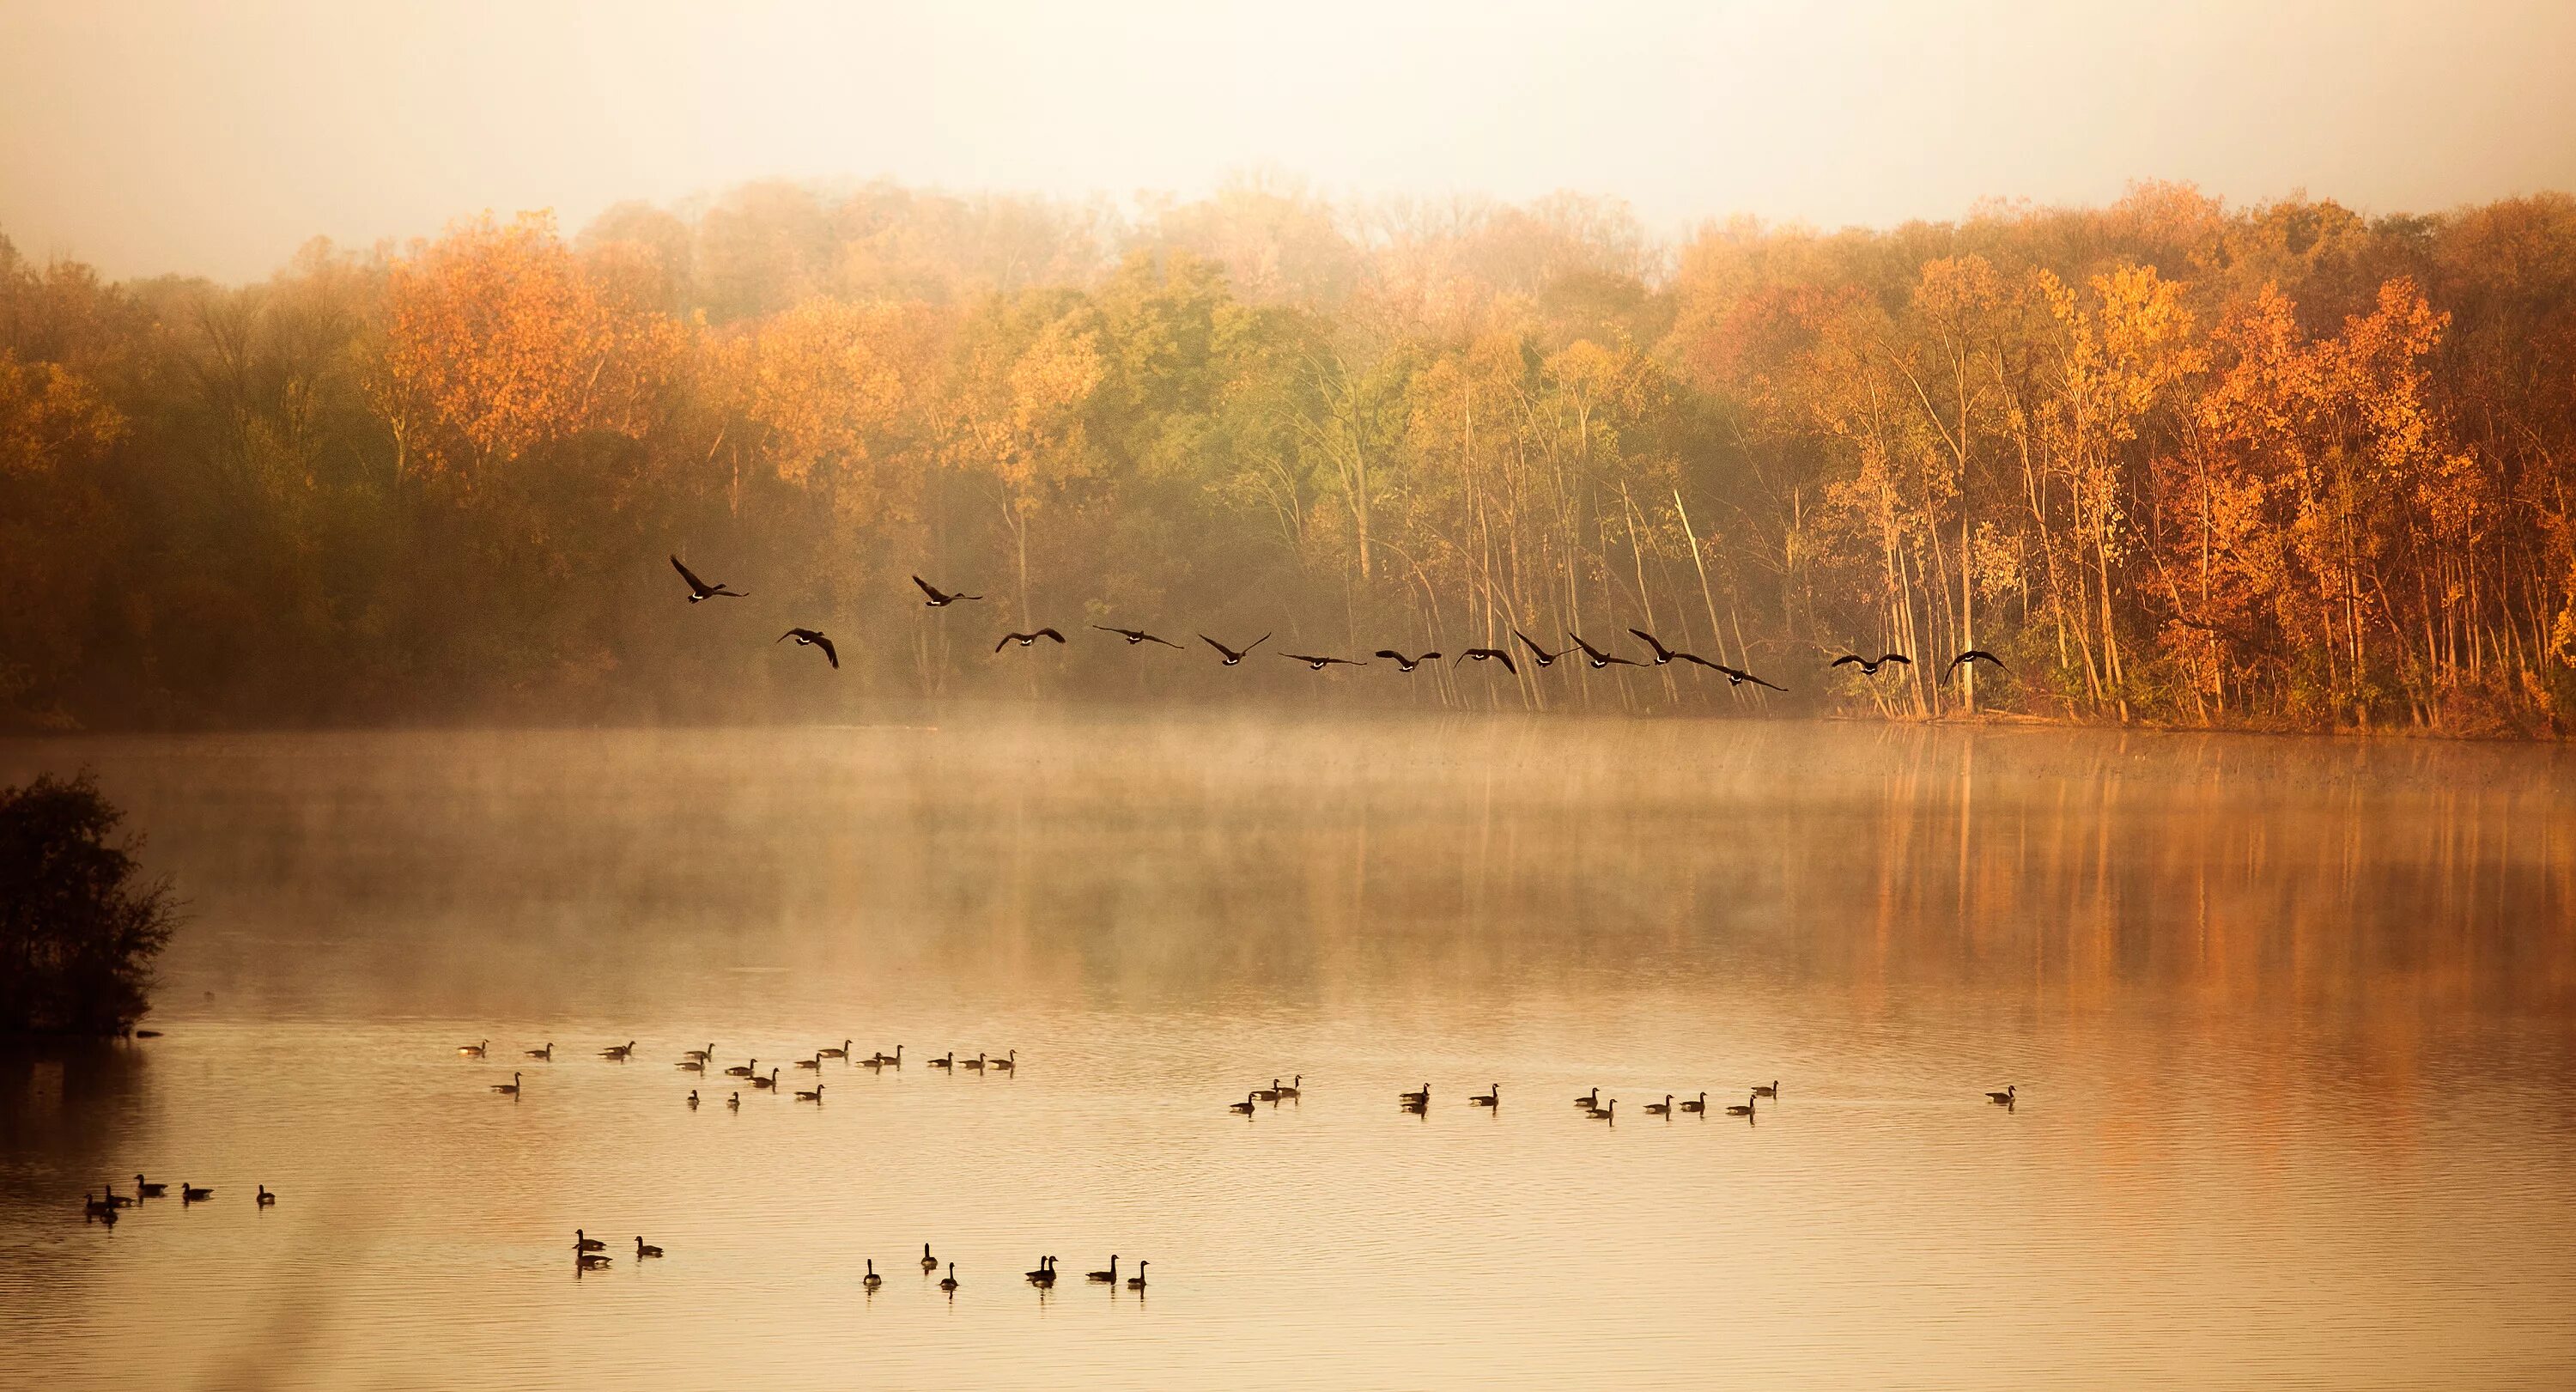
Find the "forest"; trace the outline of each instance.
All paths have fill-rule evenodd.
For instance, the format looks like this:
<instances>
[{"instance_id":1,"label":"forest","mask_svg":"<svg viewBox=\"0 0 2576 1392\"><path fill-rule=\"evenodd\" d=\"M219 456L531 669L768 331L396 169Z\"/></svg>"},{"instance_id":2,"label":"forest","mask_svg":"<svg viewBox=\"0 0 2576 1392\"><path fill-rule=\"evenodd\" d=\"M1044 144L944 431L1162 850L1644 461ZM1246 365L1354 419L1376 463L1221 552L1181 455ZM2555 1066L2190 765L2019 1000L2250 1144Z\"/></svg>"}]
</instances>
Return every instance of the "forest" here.
<instances>
[{"instance_id":1,"label":"forest","mask_svg":"<svg viewBox=\"0 0 2576 1392\"><path fill-rule=\"evenodd\" d=\"M2576 199L2549 193L2427 215L2370 217L2308 197L2239 208L2180 185L2144 184L2098 209L1986 204L1960 221L1832 231L1733 220L1659 242L1616 200L1334 202L1286 178L1247 177L1202 200L1069 201L873 185L754 184L671 207L621 205L568 236L546 212L466 217L432 240L357 250L314 241L262 284L135 278L0 252L0 726L23 730L852 719L876 703L972 698L2059 721L2556 738L2576 720ZM1462 647L1586 639L1643 658L1632 626L1788 688L1736 687L1701 667L1457 664ZM1386 662L1316 673L1269 655L1386 649L1451 653L1410 676ZM690 605L668 556L751 595ZM831 632L842 666L774 638L792 624ZM1260 659L1226 669L1192 635L1240 645L1272 632ZM1046 624L1072 644L994 652L1002 631ZM1889 650L1921 659L1869 678L1830 659ZM1130 648L1092 623L1154 629L1191 649ZM2008 667L1945 677L1947 655L1976 646ZM930 610L910 575L987 598Z\"/></svg>"}]
</instances>

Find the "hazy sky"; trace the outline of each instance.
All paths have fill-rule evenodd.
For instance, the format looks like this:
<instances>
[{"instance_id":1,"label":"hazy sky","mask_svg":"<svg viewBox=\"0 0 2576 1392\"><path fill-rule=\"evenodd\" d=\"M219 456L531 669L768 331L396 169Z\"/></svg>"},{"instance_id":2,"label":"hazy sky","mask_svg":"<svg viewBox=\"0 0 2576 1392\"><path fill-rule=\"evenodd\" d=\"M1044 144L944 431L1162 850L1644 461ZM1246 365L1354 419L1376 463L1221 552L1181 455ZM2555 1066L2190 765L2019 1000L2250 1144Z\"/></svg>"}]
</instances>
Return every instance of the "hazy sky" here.
<instances>
[{"instance_id":1,"label":"hazy sky","mask_svg":"<svg viewBox=\"0 0 2576 1392\"><path fill-rule=\"evenodd\" d=\"M1918 3L1496 3L916 3L298 4L0 1L0 229L33 256L77 255L118 276L171 269L239 278L265 274L314 233L354 242L429 233L464 213L552 206L569 231L620 198L673 199L761 176L852 177L1076 194L1203 193L1237 170L1275 168L1336 194L1481 192L1516 199L1564 188L1623 196L1659 232L1728 212L1829 225L1960 215L1980 196L2098 202L2138 177L2182 178L2239 201L2304 189L2375 211L2422 210L2576 182L2576 0L2106 4L1923 0Z\"/></svg>"}]
</instances>

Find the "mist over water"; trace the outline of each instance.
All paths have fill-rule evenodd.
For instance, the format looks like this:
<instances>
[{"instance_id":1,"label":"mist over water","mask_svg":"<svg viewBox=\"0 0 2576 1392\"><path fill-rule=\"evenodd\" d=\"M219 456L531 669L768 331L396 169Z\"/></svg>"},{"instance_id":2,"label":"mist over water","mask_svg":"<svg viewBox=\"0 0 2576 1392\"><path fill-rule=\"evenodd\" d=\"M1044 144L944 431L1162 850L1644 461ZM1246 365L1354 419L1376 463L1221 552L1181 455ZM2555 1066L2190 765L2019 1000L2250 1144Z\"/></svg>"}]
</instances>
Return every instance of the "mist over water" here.
<instances>
[{"instance_id":1,"label":"mist over water","mask_svg":"<svg viewBox=\"0 0 2576 1392\"><path fill-rule=\"evenodd\" d=\"M2576 1348L2576 771L2559 748L1761 722L1049 715L990 708L908 725L696 731L378 733L0 743L0 783L91 764L196 912L164 961L154 1042L0 1057L0 1385L292 1387L1028 1385L1418 1386L1443 1377L1501 1386L2564 1386ZM900 1073L823 1060L820 1107L672 1068L684 1048L782 1066L849 1036L854 1056L906 1046ZM157 1201L110 1230L82 1223L76 1196L134 1173L218 1187L206 1206ZM1645 1103L1707 1090L1712 1111L1777 1078L1756 1119L1644 1116ZM927 1057L1018 1049L1017 1076L941 1075ZM1111 1254L1154 1261L1143 1296L1079 1280ZM1303 1074L1302 1098L1229 1116L1244 1090ZM574 1277L573 1228L609 1240L610 1269ZM1583 1120L1566 1102L1595 1085L1621 1102L1615 1127ZM916 1264L925 1240L963 1283L952 1302ZM1018 1278L1050 1252L1069 1275L1044 1297ZM1393 1095L1429 1083L1428 1115L1399 1114ZM634 1263L637 1232L672 1255Z\"/></svg>"}]
</instances>

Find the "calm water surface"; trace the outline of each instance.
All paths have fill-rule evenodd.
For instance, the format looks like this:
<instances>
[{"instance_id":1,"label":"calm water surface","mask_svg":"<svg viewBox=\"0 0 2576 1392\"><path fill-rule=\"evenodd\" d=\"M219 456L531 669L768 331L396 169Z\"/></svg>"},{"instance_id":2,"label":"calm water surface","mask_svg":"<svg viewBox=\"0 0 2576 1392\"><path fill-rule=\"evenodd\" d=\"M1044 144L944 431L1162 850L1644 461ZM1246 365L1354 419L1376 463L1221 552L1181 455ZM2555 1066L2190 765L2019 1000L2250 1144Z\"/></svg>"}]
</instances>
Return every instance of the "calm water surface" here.
<instances>
[{"instance_id":1,"label":"calm water surface","mask_svg":"<svg viewBox=\"0 0 2576 1392\"><path fill-rule=\"evenodd\" d=\"M1023 720L990 714L919 727L710 732L339 735L0 744L0 780L93 765L196 914L166 959L153 1042L0 1058L0 1388L1068 1387L2564 1387L2576 1382L2576 777L2560 749L1745 723ZM906 1046L900 1073L824 1063L820 1107L744 1088L741 1111L682 1104L737 1087L672 1067L685 1047L783 1065L850 1036L856 1055ZM217 1188L206 1205L158 1201L111 1229L82 1222L80 1194L136 1172ZM1644 1116L1667 1092L1726 1103L1777 1077L1757 1119ZM925 1056L1016 1050L1018 1076L943 1075ZM1079 1281L1111 1255L1153 1261L1143 1295ZM1245 1089L1301 1073L1301 1100L1231 1116ZM613 1266L576 1277L573 1228L609 1239ZM1620 1102L1616 1126L1582 1120L1568 1102L1596 1084ZM963 1284L947 1299L916 1264L925 1240ZM1073 1276L1048 1295L1019 1279L1048 1252ZM1400 1114L1394 1094L1429 1083L1428 1115Z\"/></svg>"}]
</instances>

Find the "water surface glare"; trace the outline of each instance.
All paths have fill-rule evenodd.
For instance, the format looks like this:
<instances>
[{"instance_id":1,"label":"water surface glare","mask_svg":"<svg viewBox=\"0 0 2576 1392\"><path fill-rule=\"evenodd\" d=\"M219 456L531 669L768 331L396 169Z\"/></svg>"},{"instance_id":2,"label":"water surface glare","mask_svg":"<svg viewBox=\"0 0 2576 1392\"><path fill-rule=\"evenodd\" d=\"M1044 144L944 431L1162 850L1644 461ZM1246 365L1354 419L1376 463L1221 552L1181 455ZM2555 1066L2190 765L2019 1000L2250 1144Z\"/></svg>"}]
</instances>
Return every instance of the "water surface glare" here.
<instances>
[{"instance_id":1,"label":"water surface glare","mask_svg":"<svg viewBox=\"0 0 2576 1392\"><path fill-rule=\"evenodd\" d=\"M973 712L932 726L734 731L366 734L0 742L0 782L94 766L196 914L165 960L154 1041L0 1056L0 1388L991 1387L2567 1387L2576 1376L2576 765L2558 748L1738 722L1044 718ZM83 1221L80 1194L135 1175L215 1187L204 1205L154 1199L112 1228ZM712 1041L719 1064L780 1067L780 1095L673 1065ZM854 1058L904 1045L902 1070L791 1063L850 1037ZM933 1071L930 1056L1015 1050L1017 1075ZM1231 1115L1246 1090L1303 1074L1303 1097ZM1706 1090L1712 1115L1647 1116L1645 1103ZM576 1274L573 1229L607 1240L611 1266ZM952 1300L918 1264L924 1241L962 1283ZM1569 1105L1594 1085L1620 1105L1607 1125ZM1068 1275L1048 1294L1020 1278L1050 1252ZM1714 1113L1777 1078L1753 1121ZM1083 1281L1117 1252L1122 1285Z\"/></svg>"}]
</instances>

